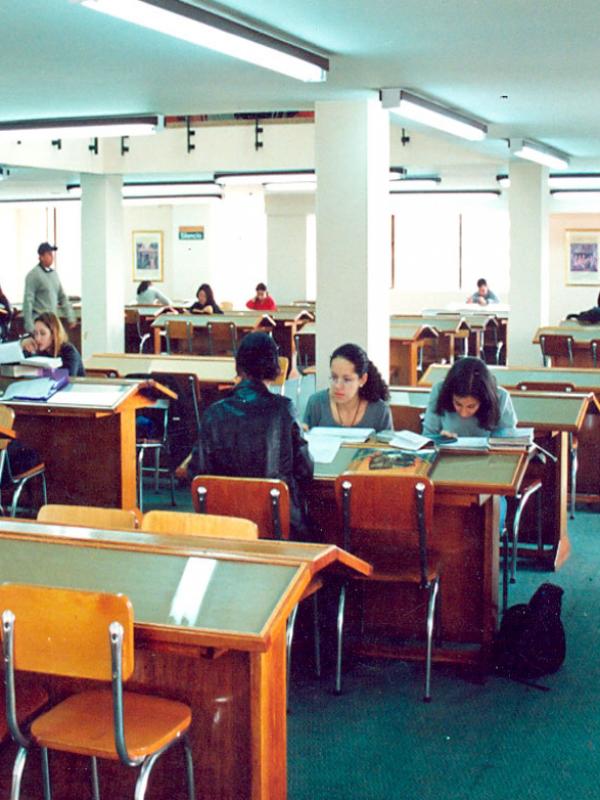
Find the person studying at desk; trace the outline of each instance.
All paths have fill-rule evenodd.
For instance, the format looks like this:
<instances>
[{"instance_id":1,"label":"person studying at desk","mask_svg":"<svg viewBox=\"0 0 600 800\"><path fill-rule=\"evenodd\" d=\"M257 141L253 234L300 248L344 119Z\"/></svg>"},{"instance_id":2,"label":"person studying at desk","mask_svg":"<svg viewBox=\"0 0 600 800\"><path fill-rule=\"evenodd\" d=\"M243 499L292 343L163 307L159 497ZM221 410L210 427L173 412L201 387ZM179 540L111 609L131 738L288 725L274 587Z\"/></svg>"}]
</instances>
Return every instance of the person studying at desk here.
<instances>
[{"instance_id":1,"label":"person studying at desk","mask_svg":"<svg viewBox=\"0 0 600 800\"><path fill-rule=\"evenodd\" d=\"M223 314L223 312L216 302L214 296L212 288L209 284L204 283L199 286L196 295L197 300L190 306L189 311L193 313L208 314Z\"/></svg>"},{"instance_id":2,"label":"person studying at desk","mask_svg":"<svg viewBox=\"0 0 600 800\"><path fill-rule=\"evenodd\" d=\"M137 304L141 305L148 304L152 304L171 305L171 300L153 285L151 281L141 281L137 289L136 300Z\"/></svg>"},{"instance_id":3,"label":"person studying at desk","mask_svg":"<svg viewBox=\"0 0 600 800\"><path fill-rule=\"evenodd\" d=\"M466 300L467 303L472 303L481 305L485 305L499 303L499 299L489 288L485 279L481 278L477 281L477 291L471 295Z\"/></svg>"},{"instance_id":4,"label":"person studying at desk","mask_svg":"<svg viewBox=\"0 0 600 800\"><path fill-rule=\"evenodd\" d=\"M44 312L35 318L33 334L22 342L22 347L26 356L36 355L61 358L63 367L68 370L69 376L84 377L85 373L80 353L68 340L68 337L60 320L54 313Z\"/></svg>"},{"instance_id":5,"label":"person studying at desk","mask_svg":"<svg viewBox=\"0 0 600 800\"><path fill-rule=\"evenodd\" d=\"M449 371L444 381L437 383L432 389L423 424L423 435L427 436L442 435L452 437L485 437L503 428L515 428L518 420L510 396L506 389L497 386L495 378L481 359L473 357L464 357L457 361Z\"/></svg>"},{"instance_id":6,"label":"person studying at desk","mask_svg":"<svg viewBox=\"0 0 600 800\"><path fill-rule=\"evenodd\" d=\"M394 429L389 404L389 390L379 371L362 348L355 344L347 343L337 348L332 354L330 360L330 388L315 393L309 398L305 412L304 421L308 428L323 426L330 427L359 427L372 428L378 431Z\"/></svg>"}]
</instances>

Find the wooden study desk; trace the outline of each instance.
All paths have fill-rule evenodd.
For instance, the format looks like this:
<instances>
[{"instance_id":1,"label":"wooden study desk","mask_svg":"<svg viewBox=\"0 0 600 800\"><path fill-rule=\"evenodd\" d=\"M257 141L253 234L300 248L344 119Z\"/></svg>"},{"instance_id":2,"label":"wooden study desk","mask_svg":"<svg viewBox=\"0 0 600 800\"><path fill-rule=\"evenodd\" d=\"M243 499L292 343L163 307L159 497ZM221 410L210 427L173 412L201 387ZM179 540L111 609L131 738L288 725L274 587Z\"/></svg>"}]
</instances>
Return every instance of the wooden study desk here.
<instances>
[{"instance_id":1,"label":"wooden study desk","mask_svg":"<svg viewBox=\"0 0 600 800\"><path fill-rule=\"evenodd\" d=\"M453 364L456 355L467 355L471 328L463 316L457 314L447 315L427 315L423 313L419 315L392 315L391 320L392 332L397 325L413 324L417 321L433 329L438 333L436 353L436 360L445 360Z\"/></svg>"},{"instance_id":2,"label":"wooden study desk","mask_svg":"<svg viewBox=\"0 0 600 800\"><path fill-rule=\"evenodd\" d=\"M222 384L233 383L236 375L235 361L233 357L190 356L180 355L146 355L115 353L104 353L93 355L85 360L85 370L90 371L115 370L119 376L125 376L129 374L152 373L195 374L201 384Z\"/></svg>"},{"instance_id":3,"label":"wooden study desk","mask_svg":"<svg viewBox=\"0 0 600 800\"><path fill-rule=\"evenodd\" d=\"M106 531L0 519L0 580L125 593L133 603L135 619L135 672L127 687L186 701L192 708L191 738L198 800L286 800L287 787L285 622L315 574L326 578L330 573L369 572L369 565L334 547L270 541L234 542L230 540L161 536L136 532ZM148 800L182 800L187 797L178 753L168 753L159 762L151 775ZM52 774L56 797L78 800L87 793L87 777L80 759L57 753L53 755ZM110 800L130 800L132 786L118 763L100 763L101 784L111 783ZM6 795L8 760L0 760L0 786ZM50 694L64 692L64 682L51 681ZM23 795L23 800L33 800L42 790L33 795Z\"/></svg>"},{"instance_id":4,"label":"wooden study desk","mask_svg":"<svg viewBox=\"0 0 600 800\"><path fill-rule=\"evenodd\" d=\"M577 484L577 499L582 502L600 502L600 472L597 467L600 462L600 378L600 370L580 368L536 367L503 367L489 366L490 371L494 374L499 385L511 390L524 383L548 384L565 383L572 384L577 393L594 393L597 402L589 404L586 416L577 431L577 455L578 461ZM431 365L419 382L419 386L428 386L444 379L448 369L446 365Z\"/></svg>"},{"instance_id":5,"label":"wooden study desk","mask_svg":"<svg viewBox=\"0 0 600 800\"><path fill-rule=\"evenodd\" d=\"M137 409L152 406L158 397L173 397L169 390L153 382L72 378L67 386L46 402L14 400L1 401L13 409L16 415L15 427L19 440L38 451L45 464L49 502L129 508L136 507L136 444L135 413Z\"/></svg>"},{"instance_id":6,"label":"wooden study desk","mask_svg":"<svg viewBox=\"0 0 600 800\"><path fill-rule=\"evenodd\" d=\"M498 614L499 520L499 495L515 495L526 469L528 457L524 450L474 454L441 453L429 474L435 485L434 523L428 542L432 549L440 553L443 564L441 587L441 614L442 644L434 648L434 660L482 666L489 657ZM342 446L331 464L315 464L315 479L310 501L312 518L319 521L324 540L340 543L341 527L335 506L334 479L348 468L357 451L358 447ZM392 600L393 589L385 589L378 584L377 592L368 598L364 623L385 629L386 633L405 637L422 636L423 618L406 618L404 609ZM373 652L384 656L386 651L380 644ZM403 648L402 652L410 656L410 652Z\"/></svg>"},{"instance_id":7,"label":"wooden study desk","mask_svg":"<svg viewBox=\"0 0 600 800\"><path fill-rule=\"evenodd\" d=\"M400 321L395 323L393 318L390 327L390 382L411 385L416 385L418 378L418 370L424 368L423 351L426 346L431 347L438 337L437 331L430 327L423 324L417 319L409 323Z\"/></svg>"},{"instance_id":8,"label":"wooden study desk","mask_svg":"<svg viewBox=\"0 0 600 800\"><path fill-rule=\"evenodd\" d=\"M535 429L537 441L556 458L555 462L548 458L546 465L532 465L531 469L542 478L543 543L548 550L548 565L556 569L569 557L570 549L567 527L567 481L569 450L569 433L579 433L590 407L598 407L597 402L592 394L574 393L570 394L558 393L510 391L519 427L531 427ZM395 428L402 429L414 422L416 413L425 411L429 397L429 389L425 387L392 387L390 402ZM531 522L526 517L521 529L520 540L526 542L534 538Z\"/></svg>"}]
</instances>

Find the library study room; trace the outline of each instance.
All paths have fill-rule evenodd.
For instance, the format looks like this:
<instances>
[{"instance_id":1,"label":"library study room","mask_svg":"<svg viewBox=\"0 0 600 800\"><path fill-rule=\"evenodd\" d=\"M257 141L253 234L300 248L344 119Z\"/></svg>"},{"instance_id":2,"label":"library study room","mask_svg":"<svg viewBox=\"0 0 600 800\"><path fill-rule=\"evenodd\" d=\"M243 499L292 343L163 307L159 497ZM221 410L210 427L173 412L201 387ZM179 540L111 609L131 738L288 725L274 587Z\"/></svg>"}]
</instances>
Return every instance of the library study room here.
<instances>
[{"instance_id":1,"label":"library study room","mask_svg":"<svg viewBox=\"0 0 600 800\"><path fill-rule=\"evenodd\" d=\"M570 3L376 2L239 0L21 0L2 7L3 48L0 57L0 626L3 659L0 692L0 796L16 800L393 800L580 800L596 798L599 766L600 623L600 11L588 0Z\"/></svg>"}]
</instances>

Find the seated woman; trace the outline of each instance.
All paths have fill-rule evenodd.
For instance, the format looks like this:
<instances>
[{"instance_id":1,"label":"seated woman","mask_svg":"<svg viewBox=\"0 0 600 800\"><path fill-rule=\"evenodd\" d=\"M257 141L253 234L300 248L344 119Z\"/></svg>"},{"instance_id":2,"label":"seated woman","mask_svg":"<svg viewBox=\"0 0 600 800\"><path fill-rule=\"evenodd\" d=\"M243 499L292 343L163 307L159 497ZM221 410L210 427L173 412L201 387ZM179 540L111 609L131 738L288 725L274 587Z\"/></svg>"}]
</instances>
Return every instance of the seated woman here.
<instances>
[{"instance_id":1,"label":"seated woman","mask_svg":"<svg viewBox=\"0 0 600 800\"><path fill-rule=\"evenodd\" d=\"M189 311L193 313L212 314L223 314L223 312L216 302L214 296L212 288L209 284L204 283L199 286L196 295L197 300L190 306Z\"/></svg>"},{"instance_id":2,"label":"seated woman","mask_svg":"<svg viewBox=\"0 0 600 800\"><path fill-rule=\"evenodd\" d=\"M10 323L12 318L12 309L10 303L0 286L0 341L4 341L8 340L9 336Z\"/></svg>"},{"instance_id":3,"label":"seated woman","mask_svg":"<svg viewBox=\"0 0 600 800\"><path fill-rule=\"evenodd\" d=\"M287 484L290 494L290 511L292 532L295 538L302 537L306 530L302 485L312 478L313 464L290 398L270 393L268 386L279 374L277 346L268 334L254 331L243 338L236 353L236 371L241 380L225 398L209 406L202 418L200 435L187 468L189 477L201 474L279 479Z\"/></svg>"},{"instance_id":4,"label":"seated woman","mask_svg":"<svg viewBox=\"0 0 600 800\"><path fill-rule=\"evenodd\" d=\"M54 313L44 312L35 317L33 336L23 340L22 347L26 355L40 355L52 357L61 357L64 368L68 370L69 376L84 377L85 373L81 356L76 348L68 341L68 337L60 320Z\"/></svg>"},{"instance_id":5,"label":"seated woman","mask_svg":"<svg viewBox=\"0 0 600 800\"><path fill-rule=\"evenodd\" d=\"M455 437L479 437L486 436L502 428L512 428L516 426L517 419L510 395L504 388L497 386L495 378L481 359L472 357L465 357L458 360L448 372L445 379L434 386L431 393L423 424L423 434L429 436L440 434Z\"/></svg>"},{"instance_id":6,"label":"seated woman","mask_svg":"<svg viewBox=\"0 0 600 800\"><path fill-rule=\"evenodd\" d=\"M153 286L152 281L142 281L138 286L136 300L137 304L160 304L170 306L171 304L171 300L159 290Z\"/></svg>"},{"instance_id":7,"label":"seated woman","mask_svg":"<svg viewBox=\"0 0 600 800\"><path fill-rule=\"evenodd\" d=\"M303 422L310 428L317 426L362 427L373 428L377 431L393 429L392 416L388 405L389 393L387 385L376 367L369 359L365 351L356 344L348 343L337 348L332 354L330 360L330 388L316 393L309 398Z\"/></svg>"},{"instance_id":8,"label":"seated woman","mask_svg":"<svg viewBox=\"0 0 600 800\"><path fill-rule=\"evenodd\" d=\"M256 291L256 295L246 303L246 307L252 310L259 310L274 311L278 309L275 301L269 294L266 285L262 282L257 284L255 291Z\"/></svg>"}]
</instances>

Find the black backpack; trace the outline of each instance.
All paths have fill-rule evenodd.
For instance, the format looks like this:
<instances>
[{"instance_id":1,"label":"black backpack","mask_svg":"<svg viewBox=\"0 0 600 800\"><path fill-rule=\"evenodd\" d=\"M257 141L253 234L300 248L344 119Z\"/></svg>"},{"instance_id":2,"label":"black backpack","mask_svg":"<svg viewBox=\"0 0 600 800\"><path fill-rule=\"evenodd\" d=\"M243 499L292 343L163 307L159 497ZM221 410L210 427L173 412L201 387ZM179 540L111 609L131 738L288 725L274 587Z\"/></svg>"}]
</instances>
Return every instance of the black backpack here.
<instances>
[{"instance_id":1,"label":"black backpack","mask_svg":"<svg viewBox=\"0 0 600 800\"><path fill-rule=\"evenodd\" d=\"M566 644L564 628L560 617L563 588L549 583L544 583L536 591L528 604L519 604L509 607L504 614L494 644L493 653L494 669L500 674L516 680L527 681L535 680L544 675L556 672L563 663L566 653Z\"/></svg>"},{"instance_id":2,"label":"black backpack","mask_svg":"<svg viewBox=\"0 0 600 800\"><path fill-rule=\"evenodd\" d=\"M573 319L582 324L588 324L592 325L600 323L600 306L596 306L587 310L577 313L568 314L567 319Z\"/></svg>"}]
</instances>

